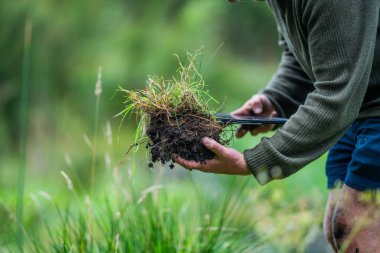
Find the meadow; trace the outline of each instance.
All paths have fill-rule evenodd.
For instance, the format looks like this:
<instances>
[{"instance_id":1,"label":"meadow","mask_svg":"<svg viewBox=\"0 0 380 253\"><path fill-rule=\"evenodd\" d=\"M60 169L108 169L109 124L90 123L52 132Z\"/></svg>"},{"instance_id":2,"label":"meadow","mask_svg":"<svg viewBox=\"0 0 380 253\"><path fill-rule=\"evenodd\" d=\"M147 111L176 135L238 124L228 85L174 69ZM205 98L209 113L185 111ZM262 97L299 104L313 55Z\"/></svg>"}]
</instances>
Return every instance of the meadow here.
<instances>
[{"instance_id":1,"label":"meadow","mask_svg":"<svg viewBox=\"0 0 380 253\"><path fill-rule=\"evenodd\" d=\"M113 117L123 109L123 97L116 91L119 86L130 89L144 87L147 74L173 75L177 68L176 53L180 56L204 46L204 59L200 70L211 93L221 103L213 106L227 112L238 107L267 83L276 69L279 58L279 50L276 44L277 34L271 15L264 4L250 3L231 5L226 1L210 1L206 3L197 0L178 2L164 1L159 4L154 1L85 1L81 3L61 3L42 0L33 5L27 0L14 3L3 1L0 5L0 12L6 25L1 27L0 54L6 61L0 64L0 138L3 144L0 148L0 252L304 252L306 238L310 230L321 225L326 197L323 157L290 178L260 188L253 177L236 177L207 174L156 164L150 169L145 147L141 147L135 152L125 154L134 142L137 120L133 115L121 123L121 117ZM241 151L257 144L263 136L253 137L247 136L240 140L232 139L231 146Z\"/></svg>"}]
</instances>

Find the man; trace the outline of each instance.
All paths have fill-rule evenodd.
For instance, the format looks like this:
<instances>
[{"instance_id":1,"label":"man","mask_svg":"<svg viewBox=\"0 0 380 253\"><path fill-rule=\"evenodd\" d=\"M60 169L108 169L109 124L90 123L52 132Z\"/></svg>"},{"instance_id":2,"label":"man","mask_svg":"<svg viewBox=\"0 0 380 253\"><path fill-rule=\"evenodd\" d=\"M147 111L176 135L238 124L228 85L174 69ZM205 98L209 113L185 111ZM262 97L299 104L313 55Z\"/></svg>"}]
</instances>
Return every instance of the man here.
<instances>
[{"instance_id":1,"label":"man","mask_svg":"<svg viewBox=\"0 0 380 253\"><path fill-rule=\"evenodd\" d=\"M260 144L242 154L235 150L223 146L208 138L203 139L204 145L216 154L216 158L202 164L176 157L176 162L189 169L197 169L210 173L215 173L247 175L252 173L261 185L289 176L319 157L331 148L327 161L326 170L330 192L324 224L326 236L336 252L380 252L380 219L374 201L363 201L361 193L380 189L380 35L379 20L380 0L267 0L277 22L281 36L280 44L284 50L278 71L265 89L259 94L254 96L234 113L244 115L257 115L290 117L289 121L270 138L263 138ZM272 126L250 129L243 125L237 132L237 137L241 137L249 130L253 135L271 130Z\"/></svg>"}]
</instances>

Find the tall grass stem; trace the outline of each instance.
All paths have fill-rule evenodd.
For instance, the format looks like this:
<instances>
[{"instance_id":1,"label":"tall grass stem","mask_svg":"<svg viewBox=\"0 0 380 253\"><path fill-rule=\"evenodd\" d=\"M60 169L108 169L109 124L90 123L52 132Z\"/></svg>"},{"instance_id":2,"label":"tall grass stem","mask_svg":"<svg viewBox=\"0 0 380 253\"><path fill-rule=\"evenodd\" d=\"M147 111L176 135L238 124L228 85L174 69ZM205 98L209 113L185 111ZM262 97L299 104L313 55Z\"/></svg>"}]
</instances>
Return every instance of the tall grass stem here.
<instances>
[{"instance_id":1,"label":"tall grass stem","mask_svg":"<svg viewBox=\"0 0 380 253\"><path fill-rule=\"evenodd\" d=\"M98 127L99 110L100 100L100 96L102 92L102 67L99 67L97 81L95 87L96 105L95 112L94 133L93 139L92 156L91 177L91 185L90 194L91 198L93 197L93 193L96 173L96 167L97 147Z\"/></svg>"},{"instance_id":2,"label":"tall grass stem","mask_svg":"<svg viewBox=\"0 0 380 253\"><path fill-rule=\"evenodd\" d=\"M23 249L24 240L23 221L23 215L25 183L26 162L27 144L28 120L29 85L30 81L31 50L32 36L32 20L29 18L27 18L25 23L24 44L23 54L22 69L21 85L20 108L20 151L19 168L17 190L17 208L16 212L17 224L17 241L20 252L24 252Z\"/></svg>"}]
</instances>

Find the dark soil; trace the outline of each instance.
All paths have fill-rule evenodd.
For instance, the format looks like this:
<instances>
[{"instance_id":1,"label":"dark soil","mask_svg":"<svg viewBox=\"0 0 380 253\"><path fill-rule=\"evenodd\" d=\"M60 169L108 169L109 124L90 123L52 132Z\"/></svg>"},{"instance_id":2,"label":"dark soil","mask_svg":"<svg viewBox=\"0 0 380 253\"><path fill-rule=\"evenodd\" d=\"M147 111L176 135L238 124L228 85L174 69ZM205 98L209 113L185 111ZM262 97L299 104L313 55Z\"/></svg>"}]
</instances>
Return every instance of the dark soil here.
<instances>
[{"instance_id":1,"label":"dark soil","mask_svg":"<svg viewBox=\"0 0 380 253\"><path fill-rule=\"evenodd\" d=\"M226 141L221 140L221 134L224 127L209 115L192 110L183 110L177 112L175 116L171 116L165 111L157 112L150 116L150 121L147 131L147 135L150 139L148 146L151 152L151 159L153 163L158 161L164 164L172 160L172 155L175 154L185 159L200 162L204 162L215 157L215 154L207 149L201 142L203 137L209 137L222 144L226 144ZM171 163L171 168L175 167Z\"/></svg>"}]
</instances>

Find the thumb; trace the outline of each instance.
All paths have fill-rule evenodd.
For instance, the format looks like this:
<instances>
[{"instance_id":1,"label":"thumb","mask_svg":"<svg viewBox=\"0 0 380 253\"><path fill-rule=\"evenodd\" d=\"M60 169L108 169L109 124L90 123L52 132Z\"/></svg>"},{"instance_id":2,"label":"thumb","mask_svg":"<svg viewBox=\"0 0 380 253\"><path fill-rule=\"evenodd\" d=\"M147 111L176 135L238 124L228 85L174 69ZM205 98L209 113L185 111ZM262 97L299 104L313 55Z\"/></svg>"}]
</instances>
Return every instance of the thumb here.
<instances>
[{"instance_id":1,"label":"thumb","mask_svg":"<svg viewBox=\"0 0 380 253\"><path fill-rule=\"evenodd\" d=\"M257 99L259 100L255 100L252 104L252 108L253 112L257 115L262 113L263 111L263 103L261 99Z\"/></svg>"},{"instance_id":2,"label":"thumb","mask_svg":"<svg viewBox=\"0 0 380 253\"><path fill-rule=\"evenodd\" d=\"M223 155L225 148L225 147L214 140L210 138L206 137L205 136L202 140L203 145L208 149L213 152L218 156L219 156Z\"/></svg>"}]
</instances>

